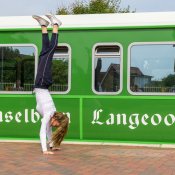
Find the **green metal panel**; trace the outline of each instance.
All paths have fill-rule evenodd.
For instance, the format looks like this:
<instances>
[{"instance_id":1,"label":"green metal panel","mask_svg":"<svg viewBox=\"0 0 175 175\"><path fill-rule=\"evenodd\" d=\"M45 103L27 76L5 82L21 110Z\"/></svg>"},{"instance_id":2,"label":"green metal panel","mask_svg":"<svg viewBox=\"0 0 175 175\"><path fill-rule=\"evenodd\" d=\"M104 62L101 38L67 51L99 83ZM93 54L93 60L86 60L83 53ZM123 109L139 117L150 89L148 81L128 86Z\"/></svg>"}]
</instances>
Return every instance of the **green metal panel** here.
<instances>
[{"instance_id":1,"label":"green metal panel","mask_svg":"<svg viewBox=\"0 0 175 175\"><path fill-rule=\"evenodd\" d=\"M83 117L83 131L84 129L83 139L95 140L126 141L147 141L169 142L174 142L175 140L174 131L175 123L175 111L174 107L175 103L175 100L171 99L144 99L146 98L139 99L136 97L134 98L122 98L112 99L108 98L102 99L84 99L83 106ZM100 109L103 110L99 112L99 115L97 114Z\"/></svg>"},{"instance_id":2,"label":"green metal panel","mask_svg":"<svg viewBox=\"0 0 175 175\"><path fill-rule=\"evenodd\" d=\"M20 138L21 137L23 138L34 137L34 139L39 132L38 127L40 123L39 118L40 120L40 118L39 114L35 115L34 111L35 107L34 106L34 102L33 98L14 97L10 97L6 96L8 97L1 97L0 102L1 100L0 111L0 122L1 120L0 127L0 136L3 137L10 137L14 138L16 137ZM31 120L32 118L33 122Z\"/></svg>"},{"instance_id":3,"label":"green metal panel","mask_svg":"<svg viewBox=\"0 0 175 175\"><path fill-rule=\"evenodd\" d=\"M70 119L69 130L68 134L66 138L73 139L80 139L80 100L76 98L65 98L67 99L54 98L54 100L57 110L60 111L67 113L67 114Z\"/></svg>"},{"instance_id":4,"label":"green metal panel","mask_svg":"<svg viewBox=\"0 0 175 175\"><path fill-rule=\"evenodd\" d=\"M70 45L72 53L71 76L71 89L69 93L65 95L53 95L56 106L59 111L69 112L70 114L71 121L67 139L86 140L131 141L153 141L174 142L174 123L168 127L164 121L167 117L170 124L175 114L174 105L175 107L175 96L169 96L165 97L159 96L133 96L127 92L127 88L128 46L134 42L162 42L175 41L175 30L173 26L146 27L106 28L91 28L91 30L87 29L60 29L59 42L62 43L66 43ZM94 94L92 90L92 48L97 43L104 43L102 42L119 43L123 46L123 87L122 91L119 95L107 96ZM36 102L34 95L18 95L0 94L0 109L1 113L0 124L0 137L17 138L38 138L40 123L40 119L35 123L31 123L33 109L35 109ZM35 44L39 51L41 48L41 31L37 29L19 29L7 30L3 29L0 33L0 44ZM126 114L127 118L127 125L122 125L92 124L94 111L101 109L104 111L100 114L100 122L106 122L109 118L110 114ZM150 117L147 119L148 125L144 125L140 122L138 126L134 129L129 128L129 119L132 114L139 114L138 118L139 122L145 113ZM160 124L155 126L150 122L152 117L157 123L159 118L154 114L158 114L161 116L161 120ZM13 120L8 123L5 120L9 119L9 112L12 111ZM28 109L28 118L29 122L25 123L25 109ZM19 123L15 120L15 114L17 119L22 120Z\"/></svg>"},{"instance_id":5,"label":"green metal panel","mask_svg":"<svg viewBox=\"0 0 175 175\"><path fill-rule=\"evenodd\" d=\"M0 114L0 136L1 138L5 137L16 138L37 138L39 137L39 133L41 120L42 117L36 112L35 107L36 106L35 99L34 95L30 96L31 97L26 97L26 95L22 95L18 96L12 97L5 96L7 97L1 97ZM80 117L79 110L79 99L62 99L54 98L54 101L57 109L65 113L71 118L70 121L69 134L68 132L67 138L72 139L79 139L80 137L80 120L79 115Z\"/></svg>"}]
</instances>

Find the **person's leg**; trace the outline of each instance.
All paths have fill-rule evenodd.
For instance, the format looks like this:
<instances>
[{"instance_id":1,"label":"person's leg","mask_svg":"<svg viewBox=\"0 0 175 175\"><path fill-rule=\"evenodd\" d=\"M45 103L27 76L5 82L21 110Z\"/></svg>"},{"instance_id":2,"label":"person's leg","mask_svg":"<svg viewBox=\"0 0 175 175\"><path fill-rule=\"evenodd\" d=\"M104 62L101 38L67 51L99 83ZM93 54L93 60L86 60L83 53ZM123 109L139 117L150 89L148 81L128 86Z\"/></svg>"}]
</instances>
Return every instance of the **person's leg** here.
<instances>
[{"instance_id":1,"label":"person's leg","mask_svg":"<svg viewBox=\"0 0 175 175\"><path fill-rule=\"evenodd\" d=\"M49 37L48 33L47 28L46 26L41 26L42 32L42 46L41 55L49 46L49 41L50 43L49 38Z\"/></svg>"},{"instance_id":2,"label":"person's leg","mask_svg":"<svg viewBox=\"0 0 175 175\"><path fill-rule=\"evenodd\" d=\"M38 67L38 70L35 83L35 88L42 88L47 89L52 83L52 75L51 71L52 63L53 56L58 43L58 29L60 24L61 26L61 21L58 20L55 16L51 15L49 16L47 16L51 21L53 27L53 31L50 43L49 42L49 47L46 48L40 55L40 59ZM43 33L47 33L46 28L43 28L42 31Z\"/></svg>"},{"instance_id":3,"label":"person's leg","mask_svg":"<svg viewBox=\"0 0 175 175\"><path fill-rule=\"evenodd\" d=\"M53 27L53 31L50 43L49 42L49 46L40 56L40 62L39 62L37 75L35 83L35 87L40 87L45 88L47 89L52 83L52 75L51 71L52 63L53 56L58 43L58 25L54 25Z\"/></svg>"},{"instance_id":4,"label":"person's leg","mask_svg":"<svg viewBox=\"0 0 175 175\"><path fill-rule=\"evenodd\" d=\"M42 58L44 58L44 54L45 50L49 47L49 39L47 29L48 24L49 26L49 22L43 18L39 16L35 15L31 16L36 20L41 27L42 31L42 49L39 56L39 61L38 66L37 73L35 81L35 87L34 85L35 89L37 86L39 89L41 81L41 77L43 70L43 62L44 62L46 61Z\"/></svg>"},{"instance_id":5,"label":"person's leg","mask_svg":"<svg viewBox=\"0 0 175 175\"><path fill-rule=\"evenodd\" d=\"M31 16L38 22L41 27L42 31L42 49L40 53L41 56L49 46L49 38L48 34L47 27L49 24L49 22L43 18L39 16L35 15Z\"/></svg>"},{"instance_id":6,"label":"person's leg","mask_svg":"<svg viewBox=\"0 0 175 175\"><path fill-rule=\"evenodd\" d=\"M46 17L48 17L51 23L51 24L53 27L52 35L49 47L50 52L49 55L50 53L49 57L53 58L53 55L58 42L58 30L60 25L62 25L62 22L53 15L51 14L47 14Z\"/></svg>"},{"instance_id":7,"label":"person's leg","mask_svg":"<svg viewBox=\"0 0 175 175\"><path fill-rule=\"evenodd\" d=\"M46 56L46 61L44 67L41 84L46 84L50 86L52 83L52 75L51 71L53 56L58 43L58 25L54 25L53 27L53 31L50 43L48 50L48 52Z\"/></svg>"},{"instance_id":8,"label":"person's leg","mask_svg":"<svg viewBox=\"0 0 175 175\"><path fill-rule=\"evenodd\" d=\"M52 33L58 33L59 26L56 24L53 25L53 29Z\"/></svg>"},{"instance_id":9,"label":"person's leg","mask_svg":"<svg viewBox=\"0 0 175 175\"><path fill-rule=\"evenodd\" d=\"M53 55L57 46L58 42L58 31L59 27L56 23L54 26L53 24L53 29L50 43L49 47L50 51L50 57L53 58Z\"/></svg>"},{"instance_id":10,"label":"person's leg","mask_svg":"<svg viewBox=\"0 0 175 175\"><path fill-rule=\"evenodd\" d=\"M47 29L47 27L43 25L42 27L41 25L42 33L42 49L40 53L38 67L39 67L42 57L41 55L42 55L46 52L49 47L50 41L49 42L49 37Z\"/></svg>"}]
</instances>

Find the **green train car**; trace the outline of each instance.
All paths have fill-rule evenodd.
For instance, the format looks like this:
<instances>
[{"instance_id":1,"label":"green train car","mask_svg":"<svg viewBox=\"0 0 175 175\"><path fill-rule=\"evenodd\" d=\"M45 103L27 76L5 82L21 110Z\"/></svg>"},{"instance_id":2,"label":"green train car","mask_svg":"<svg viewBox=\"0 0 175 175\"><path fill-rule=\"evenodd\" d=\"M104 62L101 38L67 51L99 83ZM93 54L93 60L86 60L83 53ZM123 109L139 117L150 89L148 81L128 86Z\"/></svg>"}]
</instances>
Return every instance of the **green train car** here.
<instances>
[{"instance_id":1,"label":"green train car","mask_svg":"<svg viewBox=\"0 0 175 175\"><path fill-rule=\"evenodd\" d=\"M53 79L54 83L50 89L58 111L66 112L70 119L70 125L68 134L65 139L73 141L141 143L175 143L175 12L164 12L162 13L140 13L110 14L78 15L58 16L63 24L60 28L59 35L59 42L54 56L53 67ZM32 91L37 68L38 56L41 49L41 30L36 21L30 16L21 16L17 17L0 17L0 139L7 140L38 140L41 118L35 109L36 105L35 96ZM51 32L51 26L48 31Z\"/></svg>"}]
</instances>

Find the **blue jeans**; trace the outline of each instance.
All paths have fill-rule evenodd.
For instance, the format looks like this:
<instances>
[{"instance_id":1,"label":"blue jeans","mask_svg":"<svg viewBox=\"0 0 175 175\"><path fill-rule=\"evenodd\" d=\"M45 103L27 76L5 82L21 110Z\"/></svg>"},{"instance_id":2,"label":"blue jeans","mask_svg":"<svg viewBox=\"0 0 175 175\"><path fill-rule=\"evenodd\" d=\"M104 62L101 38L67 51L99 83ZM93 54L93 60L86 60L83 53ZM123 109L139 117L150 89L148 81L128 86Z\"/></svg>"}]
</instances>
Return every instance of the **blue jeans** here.
<instances>
[{"instance_id":1,"label":"blue jeans","mask_svg":"<svg viewBox=\"0 0 175 175\"><path fill-rule=\"evenodd\" d=\"M42 50L39 56L39 61L37 73L36 77L35 82L34 88L38 88L47 89L52 85L52 74L51 70L52 66L52 61L54 53L58 43L58 34L56 33L52 33L51 41L49 41L49 38L48 33L44 33L43 35L42 33Z\"/></svg>"}]
</instances>

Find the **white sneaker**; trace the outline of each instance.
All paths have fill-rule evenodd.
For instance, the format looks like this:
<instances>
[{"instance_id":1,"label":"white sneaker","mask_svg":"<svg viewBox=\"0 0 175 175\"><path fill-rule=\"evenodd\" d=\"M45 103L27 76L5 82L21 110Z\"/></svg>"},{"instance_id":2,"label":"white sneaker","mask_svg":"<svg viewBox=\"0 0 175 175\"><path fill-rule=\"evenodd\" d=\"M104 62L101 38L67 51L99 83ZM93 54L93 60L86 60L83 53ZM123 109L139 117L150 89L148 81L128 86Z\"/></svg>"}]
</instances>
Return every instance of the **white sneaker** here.
<instances>
[{"instance_id":1,"label":"white sneaker","mask_svg":"<svg viewBox=\"0 0 175 175\"><path fill-rule=\"evenodd\" d=\"M37 20L41 27L42 26L46 26L46 28L49 24L49 22L43 18L39 16L35 15L31 16L36 20Z\"/></svg>"},{"instance_id":2,"label":"white sneaker","mask_svg":"<svg viewBox=\"0 0 175 175\"><path fill-rule=\"evenodd\" d=\"M61 24L63 23L52 14L48 14L44 16L48 17L51 22L51 25L57 24L59 26L63 25Z\"/></svg>"}]
</instances>

